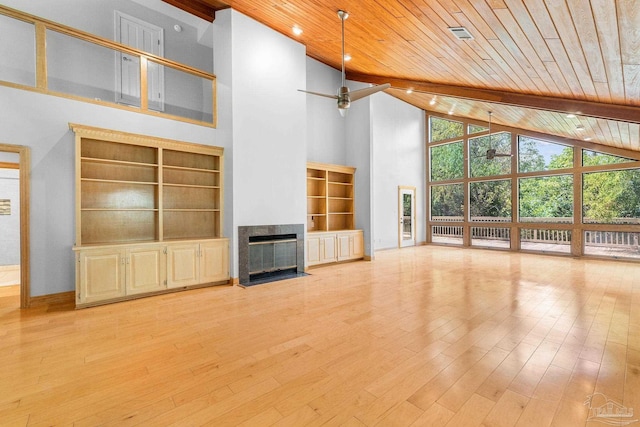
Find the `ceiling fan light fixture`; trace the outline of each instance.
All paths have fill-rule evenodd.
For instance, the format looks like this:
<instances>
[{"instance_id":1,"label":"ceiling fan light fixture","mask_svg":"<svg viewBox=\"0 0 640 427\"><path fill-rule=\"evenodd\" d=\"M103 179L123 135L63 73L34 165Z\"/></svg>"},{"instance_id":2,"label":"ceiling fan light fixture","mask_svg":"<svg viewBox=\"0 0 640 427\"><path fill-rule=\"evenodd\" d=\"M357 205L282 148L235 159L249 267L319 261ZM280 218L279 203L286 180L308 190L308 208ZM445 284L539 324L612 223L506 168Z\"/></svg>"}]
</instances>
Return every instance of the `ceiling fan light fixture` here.
<instances>
[{"instance_id":1,"label":"ceiling fan light fixture","mask_svg":"<svg viewBox=\"0 0 640 427\"><path fill-rule=\"evenodd\" d=\"M342 84L335 95L333 95L299 89L299 91L318 96L329 98L336 100L338 109L341 116L345 118L347 110L350 106L351 101L356 101L392 87L389 83L376 85L352 91L346 86L346 81L345 62L346 58L345 49L345 37L344 24L349 15L346 11L340 10L337 13L341 21L341 64L341 76Z\"/></svg>"}]
</instances>

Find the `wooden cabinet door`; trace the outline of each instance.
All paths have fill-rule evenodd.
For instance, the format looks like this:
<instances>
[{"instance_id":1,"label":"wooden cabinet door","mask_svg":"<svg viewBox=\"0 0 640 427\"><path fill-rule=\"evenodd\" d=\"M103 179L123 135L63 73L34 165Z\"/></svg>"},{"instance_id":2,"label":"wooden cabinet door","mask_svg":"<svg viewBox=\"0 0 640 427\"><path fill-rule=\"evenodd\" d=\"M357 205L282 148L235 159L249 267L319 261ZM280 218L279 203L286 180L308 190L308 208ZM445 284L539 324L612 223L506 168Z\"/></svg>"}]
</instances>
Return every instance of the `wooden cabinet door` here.
<instances>
[{"instance_id":1,"label":"wooden cabinet door","mask_svg":"<svg viewBox=\"0 0 640 427\"><path fill-rule=\"evenodd\" d=\"M337 247L338 251L337 258L338 261L347 260L351 258L351 247L350 234L345 233L341 233L337 235Z\"/></svg>"},{"instance_id":2,"label":"wooden cabinet door","mask_svg":"<svg viewBox=\"0 0 640 427\"><path fill-rule=\"evenodd\" d=\"M165 280L166 276L166 256L164 253L164 247L159 246L157 247L144 247L128 249L126 253L127 281L126 291L127 295L136 294L161 290L166 288Z\"/></svg>"},{"instance_id":3,"label":"wooden cabinet door","mask_svg":"<svg viewBox=\"0 0 640 427\"><path fill-rule=\"evenodd\" d=\"M335 233L330 235L325 235L321 237L321 252L320 256L321 258L321 262L326 263L335 262L337 261L336 246L336 237Z\"/></svg>"},{"instance_id":4,"label":"wooden cabinet door","mask_svg":"<svg viewBox=\"0 0 640 427\"><path fill-rule=\"evenodd\" d=\"M358 231L353 233L352 238L353 243L352 248L352 258L357 259L364 257L364 239L362 231Z\"/></svg>"},{"instance_id":5,"label":"wooden cabinet door","mask_svg":"<svg viewBox=\"0 0 640 427\"><path fill-rule=\"evenodd\" d=\"M200 271L199 282L202 283L216 282L226 280L229 278L228 259L228 240L224 239L218 241L203 243L200 244Z\"/></svg>"},{"instance_id":6,"label":"wooden cabinet door","mask_svg":"<svg viewBox=\"0 0 640 427\"><path fill-rule=\"evenodd\" d=\"M90 303L125 296L125 258L123 249L98 249L94 250L84 250L79 253L79 303Z\"/></svg>"},{"instance_id":7,"label":"wooden cabinet door","mask_svg":"<svg viewBox=\"0 0 640 427\"><path fill-rule=\"evenodd\" d=\"M321 239L320 237L311 235L307 235L306 255L307 261L307 265L310 266L318 264L322 262L321 259L320 243Z\"/></svg>"},{"instance_id":8,"label":"wooden cabinet door","mask_svg":"<svg viewBox=\"0 0 640 427\"><path fill-rule=\"evenodd\" d=\"M167 288L173 288L194 285L199 283L199 244L172 245L167 245Z\"/></svg>"}]
</instances>

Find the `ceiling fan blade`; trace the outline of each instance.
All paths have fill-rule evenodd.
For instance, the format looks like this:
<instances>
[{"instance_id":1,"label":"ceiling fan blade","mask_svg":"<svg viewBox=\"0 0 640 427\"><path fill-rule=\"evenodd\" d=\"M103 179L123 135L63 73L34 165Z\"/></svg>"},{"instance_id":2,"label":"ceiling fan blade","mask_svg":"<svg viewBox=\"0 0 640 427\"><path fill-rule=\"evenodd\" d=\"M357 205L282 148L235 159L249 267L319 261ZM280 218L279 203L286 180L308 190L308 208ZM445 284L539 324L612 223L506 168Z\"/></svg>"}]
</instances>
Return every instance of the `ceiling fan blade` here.
<instances>
[{"instance_id":1,"label":"ceiling fan blade","mask_svg":"<svg viewBox=\"0 0 640 427\"><path fill-rule=\"evenodd\" d=\"M298 89L298 91L314 95L319 96L325 97L333 99L338 99L338 97L337 95L333 95L325 94L317 92L309 91Z\"/></svg>"},{"instance_id":2,"label":"ceiling fan blade","mask_svg":"<svg viewBox=\"0 0 640 427\"><path fill-rule=\"evenodd\" d=\"M496 157L513 157L513 154L507 154L497 153L493 155Z\"/></svg>"},{"instance_id":3,"label":"ceiling fan blade","mask_svg":"<svg viewBox=\"0 0 640 427\"><path fill-rule=\"evenodd\" d=\"M349 94L350 100L353 101L363 98L383 90L390 88L392 86L388 83L383 84L357 90L351 91Z\"/></svg>"}]
</instances>

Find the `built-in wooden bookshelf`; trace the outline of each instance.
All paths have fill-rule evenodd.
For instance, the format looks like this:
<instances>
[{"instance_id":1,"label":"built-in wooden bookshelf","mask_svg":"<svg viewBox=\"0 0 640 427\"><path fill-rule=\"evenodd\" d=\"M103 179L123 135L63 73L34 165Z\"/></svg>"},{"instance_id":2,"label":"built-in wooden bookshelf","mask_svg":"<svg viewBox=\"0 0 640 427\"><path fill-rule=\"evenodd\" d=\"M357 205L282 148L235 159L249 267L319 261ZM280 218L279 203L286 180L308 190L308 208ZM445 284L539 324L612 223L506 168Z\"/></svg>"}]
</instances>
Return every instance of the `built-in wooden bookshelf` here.
<instances>
[{"instance_id":1,"label":"built-in wooden bookshelf","mask_svg":"<svg viewBox=\"0 0 640 427\"><path fill-rule=\"evenodd\" d=\"M355 168L347 166L317 163L307 163L307 214L306 263L308 267L317 265L361 259L364 257L364 235L362 230L355 230L354 198L355 194Z\"/></svg>"},{"instance_id":2,"label":"built-in wooden bookshelf","mask_svg":"<svg viewBox=\"0 0 640 427\"><path fill-rule=\"evenodd\" d=\"M354 229L354 184L355 168L346 166L315 163L308 163L307 168L307 231L334 231Z\"/></svg>"},{"instance_id":3,"label":"built-in wooden bookshelf","mask_svg":"<svg viewBox=\"0 0 640 427\"><path fill-rule=\"evenodd\" d=\"M77 142L79 177L77 199L79 206L76 246L117 243L209 238L221 238L222 204L222 148L149 138L146 146L138 137L127 141L126 134L116 133L107 133L100 139L93 137L83 137L80 128L81 135Z\"/></svg>"},{"instance_id":4,"label":"built-in wooden bookshelf","mask_svg":"<svg viewBox=\"0 0 640 427\"><path fill-rule=\"evenodd\" d=\"M76 135L76 242L74 249L77 253L77 307L137 297L142 294L163 292L211 283L228 282L228 240L222 237L223 205L223 148L162 139L70 124Z\"/></svg>"},{"instance_id":5,"label":"built-in wooden bookshelf","mask_svg":"<svg viewBox=\"0 0 640 427\"><path fill-rule=\"evenodd\" d=\"M79 149L80 154L79 163L80 170L78 190L80 206L79 211L79 230L76 243L80 245L118 243L133 241L150 241L159 240L158 171L158 148L139 146L87 138L81 139Z\"/></svg>"},{"instance_id":6,"label":"built-in wooden bookshelf","mask_svg":"<svg viewBox=\"0 0 640 427\"><path fill-rule=\"evenodd\" d=\"M163 178L162 182L163 192L163 239L182 239L220 236L221 195L220 156L171 150L163 150Z\"/></svg>"}]
</instances>

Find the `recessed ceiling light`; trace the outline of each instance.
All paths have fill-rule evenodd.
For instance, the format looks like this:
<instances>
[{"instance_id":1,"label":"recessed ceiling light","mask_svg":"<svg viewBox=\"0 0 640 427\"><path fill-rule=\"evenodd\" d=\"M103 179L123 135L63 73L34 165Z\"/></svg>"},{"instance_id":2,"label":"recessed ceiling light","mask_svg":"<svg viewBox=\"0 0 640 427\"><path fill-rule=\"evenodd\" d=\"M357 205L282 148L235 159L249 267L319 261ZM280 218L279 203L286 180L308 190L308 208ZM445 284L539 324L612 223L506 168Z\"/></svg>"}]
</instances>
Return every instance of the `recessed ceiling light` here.
<instances>
[{"instance_id":1,"label":"recessed ceiling light","mask_svg":"<svg viewBox=\"0 0 640 427\"><path fill-rule=\"evenodd\" d=\"M449 115L453 115L454 111L452 110L451 109L448 113Z\"/></svg>"},{"instance_id":2,"label":"recessed ceiling light","mask_svg":"<svg viewBox=\"0 0 640 427\"><path fill-rule=\"evenodd\" d=\"M592 139L592 137L586 137L585 136L584 141L591 141Z\"/></svg>"},{"instance_id":3,"label":"recessed ceiling light","mask_svg":"<svg viewBox=\"0 0 640 427\"><path fill-rule=\"evenodd\" d=\"M436 104L436 99L434 98L430 100L429 105L433 105L432 106Z\"/></svg>"},{"instance_id":4,"label":"recessed ceiling light","mask_svg":"<svg viewBox=\"0 0 640 427\"><path fill-rule=\"evenodd\" d=\"M576 130L577 130L581 131L585 129L584 125L580 124L576 126Z\"/></svg>"},{"instance_id":5,"label":"recessed ceiling light","mask_svg":"<svg viewBox=\"0 0 640 427\"><path fill-rule=\"evenodd\" d=\"M303 32L303 30L297 26L294 26L292 30L295 35L298 36L302 34Z\"/></svg>"},{"instance_id":6,"label":"recessed ceiling light","mask_svg":"<svg viewBox=\"0 0 640 427\"><path fill-rule=\"evenodd\" d=\"M406 90L407 95L408 94L412 94L413 93L413 89L410 88Z\"/></svg>"},{"instance_id":7,"label":"recessed ceiling light","mask_svg":"<svg viewBox=\"0 0 640 427\"><path fill-rule=\"evenodd\" d=\"M571 113L570 113L566 115L566 119L567 118L571 119L576 117L576 115Z\"/></svg>"},{"instance_id":8,"label":"recessed ceiling light","mask_svg":"<svg viewBox=\"0 0 640 427\"><path fill-rule=\"evenodd\" d=\"M347 54L344 55L344 61L349 61L353 58L352 57L351 55L347 53Z\"/></svg>"}]
</instances>

